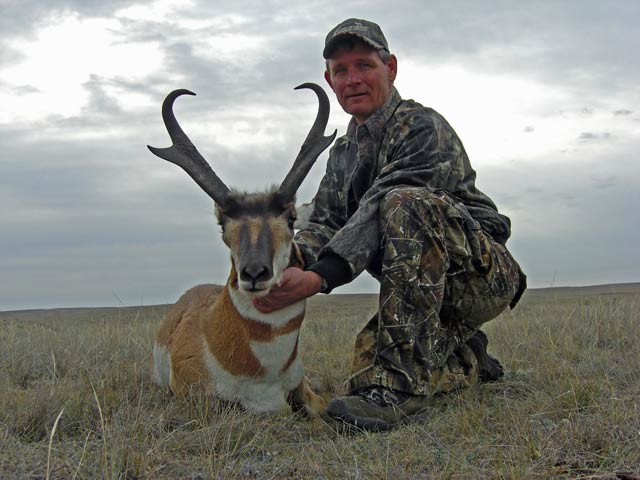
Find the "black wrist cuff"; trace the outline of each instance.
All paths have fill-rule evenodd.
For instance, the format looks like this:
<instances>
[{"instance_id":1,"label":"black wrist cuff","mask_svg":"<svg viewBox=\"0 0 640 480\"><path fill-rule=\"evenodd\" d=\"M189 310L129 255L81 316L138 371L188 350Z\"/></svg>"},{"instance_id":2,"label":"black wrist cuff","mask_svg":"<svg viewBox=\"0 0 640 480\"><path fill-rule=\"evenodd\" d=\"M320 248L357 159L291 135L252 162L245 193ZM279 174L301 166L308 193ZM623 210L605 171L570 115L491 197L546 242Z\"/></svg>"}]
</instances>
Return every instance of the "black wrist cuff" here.
<instances>
[{"instance_id":1,"label":"black wrist cuff","mask_svg":"<svg viewBox=\"0 0 640 480\"><path fill-rule=\"evenodd\" d=\"M351 269L347 261L337 255L327 254L311 265L307 269L308 271L312 271L318 274L325 279L328 286L329 287L321 293L329 293L335 288L350 282L352 278Z\"/></svg>"}]
</instances>

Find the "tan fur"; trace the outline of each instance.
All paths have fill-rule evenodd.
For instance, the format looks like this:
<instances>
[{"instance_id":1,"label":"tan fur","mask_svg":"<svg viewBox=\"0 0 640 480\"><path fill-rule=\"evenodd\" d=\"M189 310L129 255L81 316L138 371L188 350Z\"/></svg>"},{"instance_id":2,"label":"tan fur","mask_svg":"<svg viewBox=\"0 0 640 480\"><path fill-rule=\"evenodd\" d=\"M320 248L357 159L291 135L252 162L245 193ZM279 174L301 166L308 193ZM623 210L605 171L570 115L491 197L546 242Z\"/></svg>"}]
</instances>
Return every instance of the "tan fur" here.
<instances>
[{"instance_id":1,"label":"tan fur","mask_svg":"<svg viewBox=\"0 0 640 480\"><path fill-rule=\"evenodd\" d=\"M161 325L156 337L156 344L166 347L170 351L171 367L170 388L176 395L186 395L191 387L203 387L210 379L202 358L203 345L202 341L203 323L203 316L210 311L220 290L212 285L200 285L189 290L171 307Z\"/></svg>"},{"instance_id":2,"label":"tan fur","mask_svg":"<svg viewBox=\"0 0 640 480\"><path fill-rule=\"evenodd\" d=\"M267 222L272 234L273 242L274 245L278 245L286 243L291 242L291 234L289 230L283 227L282 223L277 221L271 217ZM302 265L302 262L299 263Z\"/></svg>"},{"instance_id":3,"label":"tan fur","mask_svg":"<svg viewBox=\"0 0 640 480\"><path fill-rule=\"evenodd\" d=\"M294 411L302 410L303 408L309 415L319 415L326 410L326 404L324 400L316 394L311 387L309 379L305 376L300 383L297 388L290 393L288 400Z\"/></svg>"},{"instance_id":4,"label":"tan fur","mask_svg":"<svg viewBox=\"0 0 640 480\"><path fill-rule=\"evenodd\" d=\"M251 244L254 245L257 241L258 237L264 226L264 221L260 218L253 218L247 222L248 224L250 234Z\"/></svg>"}]
</instances>

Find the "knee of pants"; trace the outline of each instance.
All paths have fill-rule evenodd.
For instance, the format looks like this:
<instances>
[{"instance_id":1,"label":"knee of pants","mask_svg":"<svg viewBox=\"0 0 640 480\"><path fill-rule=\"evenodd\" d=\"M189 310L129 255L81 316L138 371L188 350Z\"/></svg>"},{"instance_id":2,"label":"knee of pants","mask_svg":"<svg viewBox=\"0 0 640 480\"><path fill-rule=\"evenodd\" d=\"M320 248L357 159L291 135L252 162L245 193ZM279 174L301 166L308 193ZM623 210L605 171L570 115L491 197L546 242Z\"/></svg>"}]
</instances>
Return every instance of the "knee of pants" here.
<instances>
[{"instance_id":1,"label":"knee of pants","mask_svg":"<svg viewBox=\"0 0 640 480\"><path fill-rule=\"evenodd\" d=\"M424 218L425 212L433 212L446 204L441 197L433 193L422 187L399 187L393 189L385 195L380 204L380 218L383 224L401 216L417 214L420 218Z\"/></svg>"}]
</instances>

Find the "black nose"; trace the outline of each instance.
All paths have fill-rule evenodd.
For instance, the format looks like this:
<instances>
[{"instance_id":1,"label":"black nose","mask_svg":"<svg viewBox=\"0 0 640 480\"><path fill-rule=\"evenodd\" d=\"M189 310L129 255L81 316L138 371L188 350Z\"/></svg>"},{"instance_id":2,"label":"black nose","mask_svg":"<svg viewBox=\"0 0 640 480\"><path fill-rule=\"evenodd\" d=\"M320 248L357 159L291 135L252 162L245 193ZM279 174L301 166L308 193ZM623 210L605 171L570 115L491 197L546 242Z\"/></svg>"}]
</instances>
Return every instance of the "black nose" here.
<instances>
[{"instance_id":1,"label":"black nose","mask_svg":"<svg viewBox=\"0 0 640 480\"><path fill-rule=\"evenodd\" d=\"M259 263L252 263L245 266L241 271L240 277L244 281L251 282L254 287L257 282L267 280L272 276L271 268L263 264Z\"/></svg>"}]
</instances>

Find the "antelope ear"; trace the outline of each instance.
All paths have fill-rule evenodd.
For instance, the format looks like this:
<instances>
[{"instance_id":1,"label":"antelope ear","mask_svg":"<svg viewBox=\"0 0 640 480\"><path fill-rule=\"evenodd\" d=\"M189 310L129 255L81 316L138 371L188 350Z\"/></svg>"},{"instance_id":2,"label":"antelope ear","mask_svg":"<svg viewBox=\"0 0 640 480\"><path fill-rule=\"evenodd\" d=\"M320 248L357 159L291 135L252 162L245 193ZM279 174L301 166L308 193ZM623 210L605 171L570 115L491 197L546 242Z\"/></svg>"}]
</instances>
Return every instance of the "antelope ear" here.
<instances>
[{"instance_id":1,"label":"antelope ear","mask_svg":"<svg viewBox=\"0 0 640 480\"><path fill-rule=\"evenodd\" d=\"M215 208L216 216L219 222L222 222L225 218L233 217L241 212L241 207L237 199L230 195L226 199L223 205L215 202Z\"/></svg>"},{"instance_id":2,"label":"antelope ear","mask_svg":"<svg viewBox=\"0 0 640 480\"><path fill-rule=\"evenodd\" d=\"M225 213L223 209L221 208L219 204L215 203L215 212L218 222L222 227L225 221Z\"/></svg>"},{"instance_id":3,"label":"antelope ear","mask_svg":"<svg viewBox=\"0 0 640 480\"><path fill-rule=\"evenodd\" d=\"M290 229L294 230L294 225L297 219L297 214L294 202L291 202L286 205L284 211L280 214L280 218L287 221Z\"/></svg>"}]
</instances>

